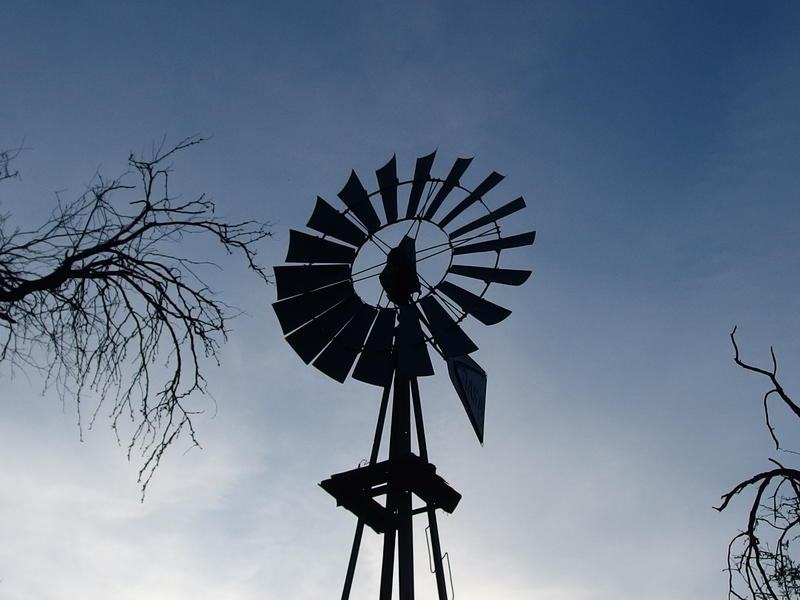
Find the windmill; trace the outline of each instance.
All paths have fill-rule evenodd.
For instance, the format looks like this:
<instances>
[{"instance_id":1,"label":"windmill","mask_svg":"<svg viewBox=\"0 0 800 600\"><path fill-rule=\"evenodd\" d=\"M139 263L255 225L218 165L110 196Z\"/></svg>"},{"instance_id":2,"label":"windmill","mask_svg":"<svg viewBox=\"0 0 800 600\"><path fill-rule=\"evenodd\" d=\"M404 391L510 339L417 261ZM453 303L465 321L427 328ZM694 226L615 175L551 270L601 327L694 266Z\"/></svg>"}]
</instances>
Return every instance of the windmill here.
<instances>
[{"instance_id":1,"label":"windmill","mask_svg":"<svg viewBox=\"0 0 800 600\"><path fill-rule=\"evenodd\" d=\"M437 508L452 514L462 496L437 474L435 466L429 463L417 377L434 375L430 349L442 358L478 439L483 443L486 373L469 355L479 349L460 326L469 315L487 326L500 322L512 312L484 298L491 284L522 285L532 272L499 267L502 251L533 244L535 232L504 236L499 221L526 207L521 197L492 210L483 199L504 177L494 171L471 191L459 183L472 158L457 158L444 180L430 175L436 152L417 159L412 180L398 181L395 156L376 172L377 191L368 192L354 171L338 195L345 209L339 210L319 196L306 227L322 236L291 229L285 265L274 267L277 299L273 306L286 340L303 360L341 383L348 377L383 388L369 465L333 475L319 484L358 519L341 599L348 600L365 525L384 536L379 600L391 600L396 555L400 600L414 600L413 519L414 515L427 514L438 599L448 600L436 514ZM391 413L388 458L378 459L391 395ZM412 451L412 416L418 452Z\"/></svg>"}]
</instances>

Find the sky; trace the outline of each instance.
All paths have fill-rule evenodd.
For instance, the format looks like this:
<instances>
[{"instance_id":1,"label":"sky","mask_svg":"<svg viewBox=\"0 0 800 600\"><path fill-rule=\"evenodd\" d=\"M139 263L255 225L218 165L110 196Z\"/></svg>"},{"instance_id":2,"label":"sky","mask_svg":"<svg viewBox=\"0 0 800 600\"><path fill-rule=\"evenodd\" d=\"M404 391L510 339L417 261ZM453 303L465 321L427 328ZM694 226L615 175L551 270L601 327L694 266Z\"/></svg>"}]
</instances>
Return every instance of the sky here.
<instances>
[{"instance_id":1,"label":"sky","mask_svg":"<svg viewBox=\"0 0 800 600\"><path fill-rule=\"evenodd\" d=\"M441 365L421 383L430 458L463 498L455 513L439 519L458 599L584 600L725 598L727 542L745 523L748 499L737 500L721 515L712 508L732 485L769 466L768 457L797 460L775 452L762 421L761 398L767 383L734 367L728 335L735 324L744 358L765 365L773 344L787 391L800 390L799 242L800 124L800 6L793 2L468 2L114 2L53 3L10 0L3 5L0 146L25 148L15 163L22 177L0 185L0 210L21 226L38 223L53 209L56 196L77 197L96 174L119 175L130 152L145 153L156 143L199 133L210 140L176 157L172 186L187 198L207 192L222 216L270 221L274 235L260 245L259 257L266 266L283 263L290 228L304 228L317 195L333 200L353 169L374 187L372 173L396 153L400 178L411 176L416 158L438 150L433 173L443 178L456 156L476 157L462 182L473 187L494 169L507 177L487 198L497 205L523 195L529 208L513 217L516 233L536 229L536 244L504 253L505 266L535 271L523 288L490 289L490 299L513 310L511 317L492 328L470 321L464 327L481 348L474 356L489 374L485 444L479 446ZM0 422L0 598L15 600L330 598L339 595L356 520L316 485L331 474L353 468L369 454L381 390L352 380L341 385L302 363L283 339L271 308L276 292L229 263L210 283L240 309L218 366L207 364L210 397L196 399L207 411L196 420L202 451L183 440L168 454L141 503L136 467L102 421L80 440L74 406L45 391L38 374L1 370ZM379 538L366 534L352 598L375 598L380 568ZM415 531L418 599L435 598L421 524ZM788 441L799 433L791 417L779 411L774 416Z\"/></svg>"}]
</instances>

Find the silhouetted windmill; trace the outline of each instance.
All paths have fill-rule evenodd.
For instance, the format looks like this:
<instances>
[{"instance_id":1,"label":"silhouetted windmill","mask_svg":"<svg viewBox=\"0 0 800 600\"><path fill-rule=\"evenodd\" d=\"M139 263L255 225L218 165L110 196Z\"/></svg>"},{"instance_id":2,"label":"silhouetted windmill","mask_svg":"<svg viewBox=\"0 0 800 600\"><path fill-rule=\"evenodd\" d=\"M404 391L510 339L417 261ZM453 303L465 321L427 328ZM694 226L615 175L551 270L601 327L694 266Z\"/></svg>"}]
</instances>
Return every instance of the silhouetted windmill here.
<instances>
[{"instance_id":1,"label":"silhouetted windmill","mask_svg":"<svg viewBox=\"0 0 800 600\"><path fill-rule=\"evenodd\" d=\"M412 517L417 514L427 513L439 600L448 599L435 509L452 512L462 497L441 478L428 460L417 377L433 375L429 346L447 362L449 374L479 440L483 442L486 374L468 355L478 348L459 325L469 314L488 326L507 318L511 311L484 298L491 284L521 285L531 271L500 268L501 251L534 243L535 232L504 236L498 221L526 207L521 197L492 211L482 198L504 178L494 171L472 191L462 186L459 180L473 159L457 159L444 180L430 176L435 153L417 159L413 180L398 181L395 157L376 172L378 190L369 194L353 171L338 196L347 208L341 212L319 197L307 226L323 237L291 229L286 265L274 267L278 300L273 306L286 339L302 359L341 383L348 377L384 388L369 465L332 476L319 484L358 518L342 599L348 599L365 523L384 537L380 600L391 600L396 548L398 560L399 596L402 600L414 599ZM377 460L391 392L392 406L388 459ZM412 413L417 440L417 455L412 450ZM408 195L398 204L398 189L407 187ZM378 195L385 219L381 220L376 209ZM411 496L416 496L423 504L415 509ZM454 284L452 276L464 278Z\"/></svg>"}]
</instances>

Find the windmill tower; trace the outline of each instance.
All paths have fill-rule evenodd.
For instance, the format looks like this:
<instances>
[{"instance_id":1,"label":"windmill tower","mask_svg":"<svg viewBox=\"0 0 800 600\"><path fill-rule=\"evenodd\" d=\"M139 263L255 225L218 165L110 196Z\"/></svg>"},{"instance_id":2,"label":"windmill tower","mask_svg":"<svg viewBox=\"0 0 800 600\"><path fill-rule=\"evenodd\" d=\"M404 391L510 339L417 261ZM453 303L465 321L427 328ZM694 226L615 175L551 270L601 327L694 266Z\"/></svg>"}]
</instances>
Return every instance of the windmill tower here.
<instances>
[{"instance_id":1,"label":"windmill tower","mask_svg":"<svg viewBox=\"0 0 800 600\"><path fill-rule=\"evenodd\" d=\"M277 295L274 310L287 341L301 358L340 383L348 377L383 388L369 465L330 476L319 484L358 519L341 599L348 600L365 525L383 536L383 554L379 600L392 600L395 559L397 561L399 600L414 599L413 517L427 516L439 600L448 600L436 511L453 512L462 496L443 480L429 461L417 377L434 375L429 347L445 361L451 379L479 440L483 442L486 372L468 355L479 349L459 325L470 315L486 325L498 324L512 312L484 298L491 284L522 285L532 272L499 267L502 251L533 244L535 232L503 236L500 220L526 207L521 197L492 210L483 199L504 177L493 171L472 191L459 183L472 159L458 158L444 179L430 176L435 153L417 159L413 179L398 181L395 157L376 172L378 189L370 194L353 171L338 197L346 208L340 211L319 196L307 226L322 236L291 230L286 264L274 267ZM391 403L388 456L380 461L379 450ZM412 421L416 437L416 453L412 441Z\"/></svg>"}]
</instances>

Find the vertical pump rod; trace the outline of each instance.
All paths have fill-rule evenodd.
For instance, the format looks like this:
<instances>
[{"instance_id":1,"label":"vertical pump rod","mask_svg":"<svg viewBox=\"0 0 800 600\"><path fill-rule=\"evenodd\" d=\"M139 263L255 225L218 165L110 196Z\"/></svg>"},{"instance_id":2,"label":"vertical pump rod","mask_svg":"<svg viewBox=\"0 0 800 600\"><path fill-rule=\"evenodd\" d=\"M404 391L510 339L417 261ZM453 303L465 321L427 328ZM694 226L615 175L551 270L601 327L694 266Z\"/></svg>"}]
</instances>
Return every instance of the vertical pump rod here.
<instances>
[{"instance_id":1,"label":"vertical pump rod","mask_svg":"<svg viewBox=\"0 0 800 600\"><path fill-rule=\"evenodd\" d=\"M404 600L414 600L413 544L412 513L411 491L396 487L390 483L387 495L387 507L395 513L398 525L397 530L397 540L399 597ZM406 458L411 452L410 378L395 371L389 455L389 460Z\"/></svg>"}]
</instances>

